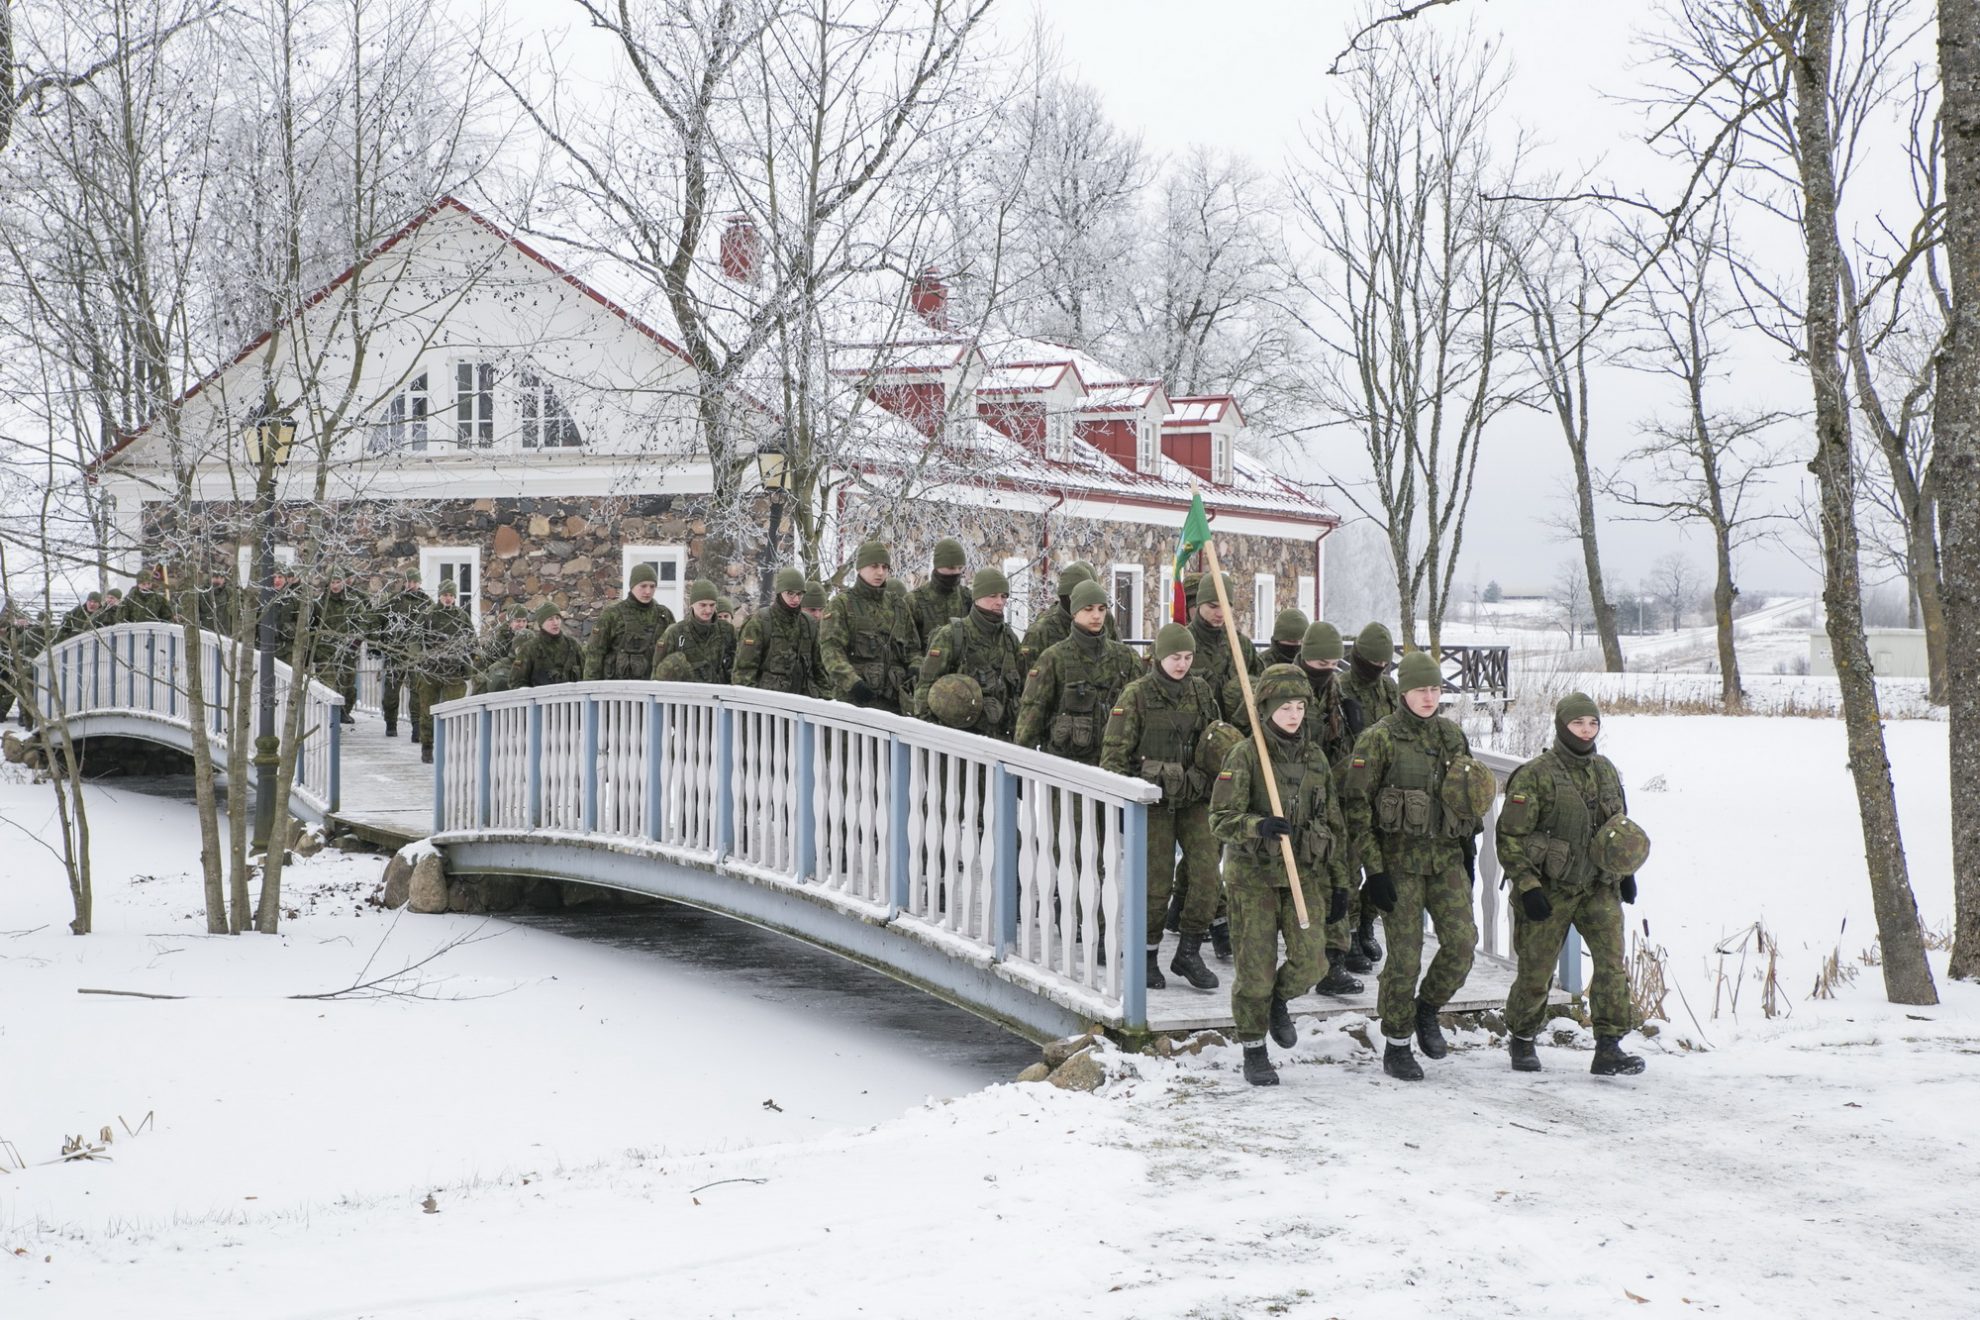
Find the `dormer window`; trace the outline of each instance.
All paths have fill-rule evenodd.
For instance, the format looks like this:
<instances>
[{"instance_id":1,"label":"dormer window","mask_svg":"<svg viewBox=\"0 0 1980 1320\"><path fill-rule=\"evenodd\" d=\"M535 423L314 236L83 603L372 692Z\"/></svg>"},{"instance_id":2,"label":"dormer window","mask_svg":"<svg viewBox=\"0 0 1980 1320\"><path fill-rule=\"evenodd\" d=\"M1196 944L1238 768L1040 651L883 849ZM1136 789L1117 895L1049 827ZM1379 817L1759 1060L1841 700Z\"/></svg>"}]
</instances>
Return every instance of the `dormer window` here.
<instances>
[{"instance_id":1,"label":"dormer window","mask_svg":"<svg viewBox=\"0 0 1980 1320\"><path fill-rule=\"evenodd\" d=\"M1059 462L1070 459L1074 430L1074 419L1071 413L1062 409L1049 409L1046 416L1045 431L1046 457Z\"/></svg>"},{"instance_id":2,"label":"dormer window","mask_svg":"<svg viewBox=\"0 0 1980 1320\"><path fill-rule=\"evenodd\" d=\"M1153 420L1144 417L1139 423L1137 447L1137 471L1149 473L1156 471L1160 455L1159 436L1159 425Z\"/></svg>"},{"instance_id":3,"label":"dormer window","mask_svg":"<svg viewBox=\"0 0 1980 1320\"><path fill-rule=\"evenodd\" d=\"M1234 478L1232 435L1220 429L1212 432L1211 477L1212 484L1223 485L1231 484Z\"/></svg>"},{"instance_id":4,"label":"dormer window","mask_svg":"<svg viewBox=\"0 0 1980 1320\"><path fill-rule=\"evenodd\" d=\"M573 417L550 383L531 369L524 368L517 373L521 428L521 441L524 448L575 448L582 444L581 434Z\"/></svg>"}]
</instances>

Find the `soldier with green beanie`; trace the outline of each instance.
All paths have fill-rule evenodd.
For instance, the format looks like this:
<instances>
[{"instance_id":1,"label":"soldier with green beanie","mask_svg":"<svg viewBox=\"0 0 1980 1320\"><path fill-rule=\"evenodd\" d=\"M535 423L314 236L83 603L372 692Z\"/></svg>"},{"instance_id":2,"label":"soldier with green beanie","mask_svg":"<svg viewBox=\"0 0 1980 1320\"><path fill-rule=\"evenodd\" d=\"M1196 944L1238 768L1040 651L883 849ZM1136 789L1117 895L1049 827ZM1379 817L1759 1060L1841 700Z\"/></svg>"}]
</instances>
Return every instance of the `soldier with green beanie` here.
<instances>
[{"instance_id":1,"label":"soldier with green beanie","mask_svg":"<svg viewBox=\"0 0 1980 1320\"><path fill-rule=\"evenodd\" d=\"M1468 741L1455 723L1437 714L1444 690L1440 667L1429 654L1417 650L1405 656L1397 672L1403 707L1369 728L1357 742L1343 778L1347 824L1359 862L1368 875L1363 900L1382 912L1390 946L1379 980L1379 1009L1385 1042L1384 1071L1400 1080L1421 1080L1424 1075L1409 1046L1412 1030L1426 1057L1441 1059L1449 1052L1436 1015L1469 976L1477 935L1467 874L1472 839L1482 828L1483 807L1449 790L1472 765ZM1425 911L1435 928L1439 951L1418 986Z\"/></svg>"},{"instance_id":2,"label":"soldier with green beanie","mask_svg":"<svg viewBox=\"0 0 1980 1320\"><path fill-rule=\"evenodd\" d=\"M1197 749L1204 732L1218 720L1218 706L1206 683L1190 674L1196 644L1188 628L1170 622L1159 630L1153 645L1153 669L1128 684L1111 709L1101 747L1100 766L1109 772L1143 778L1162 787L1163 799L1147 808L1147 983L1150 988L1166 988L1158 960L1163 921L1173 886L1183 889L1179 944L1169 968L1199 990L1215 989L1220 980L1202 962L1201 949L1216 911L1219 895L1219 844L1210 829L1208 803L1210 776L1198 767Z\"/></svg>"},{"instance_id":3,"label":"soldier with green beanie","mask_svg":"<svg viewBox=\"0 0 1980 1320\"><path fill-rule=\"evenodd\" d=\"M915 617L919 634L926 645L950 620L966 617L971 611L973 601L963 589L966 556L962 545L954 538L943 538L934 547L931 575L910 593L910 608Z\"/></svg>"},{"instance_id":4,"label":"soldier with green beanie","mask_svg":"<svg viewBox=\"0 0 1980 1320\"><path fill-rule=\"evenodd\" d=\"M534 631L518 645L510 664L510 685L519 689L577 682L583 679L586 658L583 649L577 641L563 632L563 614L555 604L546 602L533 612Z\"/></svg>"},{"instance_id":5,"label":"soldier with green beanie","mask_svg":"<svg viewBox=\"0 0 1980 1320\"><path fill-rule=\"evenodd\" d=\"M1367 728L1401 708L1400 690L1387 672L1394 660L1394 641L1388 628L1378 622L1371 622L1358 634L1344 668L1337 668L1335 683L1342 700L1342 711L1350 750ZM1357 903L1356 924L1351 936L1351 952L1357 971L1368 970L1358 964L1365 962L1371 968L1383 958L1383 950L1374 933L1374 907L1363 900Z\"/></svg>"},{"instance_id":6,"label":"soldier with green beanie","mask_svg":"<svg viewBox=\"0 0 1980 1320\"><path fill-rule=\"evenodd\" d=\"M168 594L163 588L162 573L158 566L152 565L141 572L134 581L131 593L116 608L114 617L105 621L112 623L141 623L168 622L172 617L172 608Z\"/></svg>"},{"instance_id":7,"label":"soldier with green beanie","mask_svg":"<svg viewBox=\"0 0 1980 1320\"><path fill-rule=\"evenodd\" d=\"M814 580L805 580L801 610L816 623L822 621L823 614L828 602L827 594L822 584Z\"/></svg>"},{"instance_id":8,"label":"soldier with green beanie","mask_svg":"<svg viewBox=\"0 0 1980 1320\"><path fill-rule=\"evenodd\" d=\"M371 620L371 638L379 648L383 661L381 704L387 737L396 737L401 688L408 690L407 714L410 736L417 737L420 715L420 687L415 672L425 615L434 604L422 589L417 569L404 572L399 590L389 595L377 608ZM249 609L256 608L250 595Z\"/></svg>"},{"instance_id":9,"label":"soldier with green beanie","mask_svg":"<svg viewBox=\"0 0 1980 1320\"><path fill-rule=\"evenodd\" d=\"M890 592L891 552L885 542L870 540L861 545L855 557L855 581L832 600L820 625L820 652L833 698L902 714L912 693L913 673L924 651L906 598Z\"/></svg>"},{"instance_id":10,"label":"soldier with green beanie","mask_svg":"<svg viewBox=\"0 0 1980 1320\"><path fill-rule=\"evenodd\" d=\"M531 614L519 605L503 608L484 631L477 654L474 690L479 693L504 691L512 687L511 666L518 647L525 641L531 627Z\"/></svg>"},{"instance_id":11,"label":"soldier with green beanie","mask_svg":"<svg viewBox=\"0 0 1980 1320\"><path fill-rule=\"evenodd\" d=\"M1059 571L1055 588L1058 602L1043 613L1028 627L1021 644L1020 655L1028 670L1049 647L1065 639L1071 631L1071 595L1081 583L1092 581L1091 572L1075 563Z\"/></svg>"},{"instance_id":12,"label":"soldier with green beanie","mask_svg":"<svg viewBox=\"0 0 1980 1320\"><path fill-rule=\"evenodd\" d=\"M1540 1071L1534 1040L1546 1016L1546 992L1570 926L1588 947L1594 966L1588 999L1598 1046L1590 1070L1597 1075L1632 1075L1644 1071L1643 1058L1622 1052L1621 1040L1634 1026L1625 966L1622 903L1634 903L1637 892L1635 869L1647 854L1647 840L1627 817L1624 789L1614 764L1596 751L1601 713L1592 698L1576 691L1557 704L1554 745L1516 770L1509 779L1496 833L1498 855L1518 899L1512 938L1519 968L1505 1008L1512 1068L1519 1071Z\"/></svg>"},{"instance_id":13,"label":"soldier with green beanie","mask_svg":"<svg viewBox=\"0 0 1980 1320\"><path fill-rule=\"evenodd\" d=\"M920 667L914 695L914 714L1008 742L1012 737L1025 678L1017 637L1004 620L1010 588L1005 573L987 566L977 571L967 589L971 612L940 626L932 637ZM979 712L972 724L960 725L932 705L936 681L958 673L973 680L978 690Z\"/></svg>"},{"instance_id":14,"label":"soldier with green beanie","mask_svg":"<svg viewBox=\"0 0 1980 1320\"><path fill-rule=\"evenodd\" d=\"M730 680L736 685L801 695L818 695L822 678L818 642L818 625L802 610L805 582L801 571L787 566L776 573L769 607L755 611L741 628Z\"/></svg>"},{"instance_id":15,"label":"soldier with green beanie","mask_svg":"<svg viewBox=\"0 0 1980 1320\"><path fill-rule=\"evenodd\" d=\"M57 631L56 641L61 641L77 635L99 624L103 598L100 592L91 591L84 600L64 613Z\"/></svg>"},{"instance_id":16,"label":"soldier with green beanie","mask_svg":"<svg viewBox=\"0 0 1980 1320\"><path fill-rule=\"evenodd\" d=\"M1310 624L1303 635L1297 666L1306 674L1312 691L1307 722L1308 736L1318 740L1338 778L1352 753L1354 740L1336 677L1345 650L1338 632L1332 625L1323 621ZM1365 987L1354 974L1371 972L1374 966L1356 935L1362 915L1360 894L1356 892L1347 915L1327 927L1328 977L1315 989L1320 993L1339 996L1360 993ZM1372 925L1372 907L1367 918Z\"/></svg>"},{"instance_id":17,"label":"soldier with green beanie","mask_svg":"<svg viewBox=\"0 0 1980 1320\"><path fill-rule=\"evenodd\" d=\"M733 618L736 607L733 598L725 594L718 594L716 601L716 612L715 616L718 621L729 624L733 627Z\"/></svg>"},{"instance_id":18,"label":"soldier with green beanie","mask_svg":"<svg viewBox=\"0 0 1980 1320\"><path fill-rule=\"evenodd\" d=\"M1196 640L1197 656L1196 672L1207 682L1218 697L1223 718L1249 734L1250 728L1240 686L1236 681L1236 664L1242 661L1251 677L1256 677L1263 671L1252 640L1239 631L1237 644L1239 655L1234 659L1225 627L1225 614L1219 603L1213 586L1205 574L1190 574L1185 580L1185 598L1191 609L1189 627Z\"/></svg>"},{"instance_id":19,"label":"soldier with green beanie","mask_svg":"<svg viewBox=\"0 0 1980 1320\"><path fill-rule=\"evenodd\" d=\"M1120 692L1143 672L1140 660L1128 646L1106 637L1104 628L1108 605L1106 592L1095 581L1080 581L1070 596L1072 631L1066 639L1046 649L1027 673L1014 739L1019 746L1034 747L1085 764L1098 765L1106 722Z\"/></svg>"},{"instance_id":20,"label":"soldier with green beanie","mask_svg":"<svg viewBox=\"0 0 1980 1320\"><path fill-rule=\"evenodd\" d=\"M657 573L652 564L637 564L630 572L628 594L602 611L585 646L584 679L647 679L654 673L659 643L675 620L669 608L654 599L657 589Z\"/></svg>"},{"instance_id":21,"label":"soldier with green beanie","mask_svg":"<svg viewBox=\"0 0 1980 1320\"><path fill-rule=\"evenodd\" d=\"M1283 814L1274 814L1255 738L1247 738L1230 751L1212 791L1209 813L1212 830L1228 845L1223 876L1230 906L1235 965L1232 1011L1244 1057L1244 1076L1253 1086L1278 1083L1265 1042L1266 1033L1283 1048L1293 1048L1298 1038L1287 1006L1327 971L1321 930L1300 928L1279 840L1289 838L1309 919L1317 925L1344 914L1350 897L1347 832L1329 765L1318 742L1304 732L1310 685L1293 666L1273 665L1260 678L1255 694ZM1278 961L1282 938L1286 960Z\"/></svg>"},{"instance_id":22,"label":"soldier with green beanie","mask_svg":"<svg viewBox=\"0 0 1980 1320\"><path fill-rule=\"evenodd\" d=\"M208 582L195 593L194 613L197 626L204 630L228 637L233 636L239 616L239 595L223 569L215 568L209 571ZM369 627L370 607L367 600L365 616L359 623L365 627Z\"/></svg>"},{"instance_id":23,"label":"soldier with green beanie","mask_svg":"<svg viewBox=\"0 0 1980 1320\"><path fill-rule=\"evenodd\" d=\"M646 677L659 678L658 666L673 654L685 655L691 667L692 681L709 684L727 684L733 671L737 646L735 628L717 618L720 594L711 579L694 580L689 590L687 616L674 624L663 634Z\"/></svg>"},{"instance_id":24,"label":"soldier with green beanie","mask_svg":"<svg viewBox=\"0 0 1980 1320\"><path fill-rule=\"evenodd\" d=\"M432 706L465 696L475 649L475 629L470 613L458 605L456 589L450 581L441 583L438 601L422 615L416 636L415 670L418 682L419 702L417 722L423 762L431 763L433 742Z\"/></svg>"},{"instance_id":25,"label":"soldier with green beanie","mask_svg":"<svg viewBox=\"0 0 1980 1320\"><path fill-rule=\"evenodd\" d=\"M1304 612L1295 607L1277 611L1270 641L1260 659L1263 664L1297 664L1309 621Z\"/></svg>"},{"instance_id":26,"label":"soldier with green beanie","mask_svg":"<svg viewBox=\"0 0 1980 1320\"><path fill-rule=\"evenodd\" d=\"M311 665L320 680L344 697L341 722L352 725L357 698L357 671L364 630L370 614L369 604L362 596L350 589L347 572L341 565L333 565L329 571L327 588L319 604L311 645Z\"/></svg>"}]
</instances>

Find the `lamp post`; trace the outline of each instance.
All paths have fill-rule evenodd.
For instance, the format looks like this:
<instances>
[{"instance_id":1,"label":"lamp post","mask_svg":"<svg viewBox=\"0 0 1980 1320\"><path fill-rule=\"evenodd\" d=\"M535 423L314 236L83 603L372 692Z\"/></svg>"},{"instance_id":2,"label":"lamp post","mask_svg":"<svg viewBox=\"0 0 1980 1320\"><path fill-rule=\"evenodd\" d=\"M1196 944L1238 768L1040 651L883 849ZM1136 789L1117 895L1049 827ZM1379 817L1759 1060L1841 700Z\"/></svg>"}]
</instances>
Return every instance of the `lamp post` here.
<instances>
[{"instance_id":1,"label":"lamp post","mask_svg":"<svg viewBox=\"0 0 1980 1320\"><path fill-rule=\"evenodd\" d=\"M273 578L274 566L274 500L276 472L288 461L295 437L294 419L263 407L250 416L243 438L247 455L256 472L256 511L257 539L255 571L260 607L257 637L258 661L258 706L255 766L255 808L250 852L266 852L275 831L273 818L279 742L275 729L274 652L277 644Z\"/></svg>"},{"instance_id":2,"label":"lamp post","mask_svg":"<svg viewBox=\"0 0 1980 1320\"><path fill-rule=\"evenodd\" d=\"M755 455L760 484L769 497L768 528L763 560L760 570L759 598L766 607L771 600L777 550L784 503L790 477L789 453L784 447L772 444L759 449Z\"/></svg>"}]
</instances>

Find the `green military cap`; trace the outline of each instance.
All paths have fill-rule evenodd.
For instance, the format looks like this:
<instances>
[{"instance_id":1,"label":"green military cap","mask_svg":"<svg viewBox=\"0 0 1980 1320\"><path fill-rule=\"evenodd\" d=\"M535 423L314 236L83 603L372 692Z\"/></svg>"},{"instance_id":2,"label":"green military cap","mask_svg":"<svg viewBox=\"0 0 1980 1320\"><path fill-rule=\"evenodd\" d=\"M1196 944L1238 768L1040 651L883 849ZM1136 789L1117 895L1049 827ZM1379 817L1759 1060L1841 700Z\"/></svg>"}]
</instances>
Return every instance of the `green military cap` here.
<instances>
[{"instance_id":1,"label":"green military cap","mask_svg":"<svg viewBox=\"0 0 1980 1320\"><path fill-rule=\"evenodd\" d=\"M1600 711L1596 702L1588 695L1577 691L1569 694L1561 699L1556 708L1556 719L1563 726L1576 719L1585 718L1601 719Z\"/></svg>"},{"instance_id":2,"label":"green military cap","mask_svg":"<svg viewBox=\"0 0 1980 1320\"><path fill-rule=\"evenodd\" d=\"M972 578L969 589L971 600L998 595L1008 595L1009 591L1008 577L999 569L992 567L985 567L978 570Z\"/></svg>"},{"instance_id":3,"label":"green military cap","mask_svg":"<svg viewBox=\"0 0 1980 1320\"><path fill-rule=\"evenodd\" d=\"M688 604L692 605L705 601L718 601L719 593L714 583L707 578L697 578L691 585L688 596Z\"/></svg>"},{"instance_id":4,"label":"green military cap","mask_svg":"<svg viewBox=\"0 0 1980 1320\"><path fill-rule=\"evenodd\" d=\"M933 567L938 570L947 569L962 569L966 562L965 552L960 542L952 538L944 538L936 544L933 554Z\"/></svg>"},{"instance_id":5,"label":"green military cap","mask_svg":"<svg viewBox=\"0 0 1980 1320\"><path fill-rule=\"evenodd\" d=\"M717 595L717 613L732 613L735 608L735 603L732 598L726 595Z\"/></svg>"},{"instance_id":6,"label":"green military cap","mask_svg":"<svg viewBox=\"0 0 1980 1320\"><path fill-rule=\"evenodd\" d=\"M657 571L654 565L650 563L640 563L633 568L630 575L629 586L636 586L644 583L657 584Z\"/></svg>"},{"instance_id":7,"label":"green military cap","mask_svg":"<svg viewBox=\"0 0 1980 1320\"><path fill-rule=\"evenodd\" d=\"M1108 594L1098 583L1088 579L1077 584L1071 594L1070 608L1074 614L1095 605L1105 606L1109 604Z\"/></svg>"},{"instance_id":8,"label":"green military cap","mask_svg":"<svg viewBox=\"0 0 1980 1320\"><path fill-rule=\"evenodd\" d=\"M822 584L815 581L807 581L804 586L804 597L802 608L811 609L824 609L828 602L826 593Z\"/></svg>"},{"instance_id":9,"label":"green military cap","mask_svg":"<svg viewBox=\"0 0 1980 1320\"><path fill-rule=\"evenodd\" d=\"M518 603L509 608L506 612L506 617L515 620L526 620L532 618L532 613L526 605Z\"/></svg>"},{"instance_id":10,"label":"green military cap","mask_svg":"<svg viewBox=\"0 0 1980 1320\"><path fill-rule=\"evenodd\" d=\"M437 594L438 598L458 597L458 591L454 584L450 582L443 582L438 589Z\"/></svg>"},{"instance_id":11,"label":"green military cap","mask_svg":"<svg viewBox=\"0 0 1980 1320\"><path fill-rule=\"evenodd\" d=\"M1289 608L1277 612L1271 638L1272 642L1298 643L1302 641L1308 625L1308 621L1302 610L1295 608Z\"/></svg>"},{"instance_id":12,"label":"green military cap","mask_svg":"<svg viewBox=\"0 0 1980 1320\"><path fill-rule=\"evenodd\" d=\"M1195 649L1194 634L1185 626L1171 622L1163 625L1159 630L1152 649L1153 659L1159 661L1178 653L1193 653Z\"/></svg>"},{"instance_id":13,"label":"green military cap","mask_svg":"<svg viewBox=\"0 0 1980 1320\"><path fill-rule=\"evenodd\" d=\"M785 567L777 571L774 582L774 590L778 593L802 593L806 588L806 583L801 571L794 567Z\"/></svg>"},{"instance_id":14,"label":"green military cap","mask_svg":"<svg viewBox=\"0 0 1980 1320\"><path fill-rule=\"evenodd\" d=\"M1092 571L1076 561L1061 570L1057 579L1057 594L1062 597L1069 597L1080 584L1092 580Z\"/></svg>"},{"instance_id":15,"label":"green military cap","mask_svg":"<svg viewBox=\"0 0 1980 1320\"><path fill-rule=\"evenodd\" d=\"M1076 559L1070 567L1082 571L1088 579L1098 581L1099 579L1097 571L1092 563L1084 559Z\"/></svg>"},{"instance_id":16,"label":"green military cap","mask_svg":"<svg viewBox=\"0 0 1980 1320\"><path fill-rule=\"evenodd\" d=\"M891 566L891 557L889 547L883 541L875 539L862 543L857 552L855 564L858 570L876 566Z\"/></svg>"},{"instance_id":17,"label":"green military cap","mask_svg":"<svg viewBox=\"0 0 1980 1320\"><path fill-rule=\"evenodd\" d=\"M1330 661L1339 661L1344 655L1343 643L1337 628L1324 621L1316 621L1308 627L1302 639L1300 659L1307 662Z\"/></svg>"},{"instance_id":18,"label":"green military cap","mask_svg":"<svg viewBox=\"0 0 1980 1320\"><path fill-rule=\"evenodd\" d=\"M553 602L546 602L538 607L531 616L534 623L539 625L551 618L562 618L562 612Z\"/></svg>"},{"instance_id":19,"label":"green military cap","mask_svg":"<svg viewBox=\"0 0 1980 1320\"><path fill-rule=\"evenodd\" d=\"M103 598L101 592L91 591L86 598L86 603L91 602L100 604Z\"/></svg>"},{"instance_id":20,"label":"green military cap","mask_svg":"<svg viewBox=\"0 0 1980 1320\"><path fill-rule=\"evenodd\" d=\"M1392 635L1384 625L1378 622L1371 622L1360 633L1355 644L1355 657L1367 665L1386 666L1394 660L1394 644Z\"/></svg>"},{"instance_id":21,"label":"green military cap","mask_svg":"<svg viewBox=\"0 0 1980 1320\"><path fill-rule=\"evenodd\" d=\"M1404 656L1397 670L1396 680L1401 691L1407 692L1429 687L1442 688L1443 680L1441 669L1437 662L1428 652L1417 650Z\"/></svg>"},{"instance_id":22,"label":"green military cap","mask_svg":"<svg viewBox=\"0 0 1980 1320\"><path fill-rule=\"evenodd\" d=\"M1256 699L1260 713L1268 717L1281 705L1293 700L1306 701L1312 696L1311 682L1294 666L1287 664L1275 664L1268 667L1261 676L1257 684Z\"/></svg>"}]
</instances>

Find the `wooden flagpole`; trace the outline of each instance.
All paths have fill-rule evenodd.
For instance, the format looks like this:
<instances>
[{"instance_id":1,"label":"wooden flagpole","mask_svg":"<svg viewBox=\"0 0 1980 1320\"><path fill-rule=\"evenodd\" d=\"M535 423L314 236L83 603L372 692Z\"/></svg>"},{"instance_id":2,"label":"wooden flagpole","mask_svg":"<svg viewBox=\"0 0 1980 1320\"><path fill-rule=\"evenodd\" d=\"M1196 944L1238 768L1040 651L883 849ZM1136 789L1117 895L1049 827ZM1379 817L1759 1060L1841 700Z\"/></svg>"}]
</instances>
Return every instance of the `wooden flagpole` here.
<instances>
[{"instance_id":1,"label":"wooden flagpole","mask_svg":"<svg viewBox=\"0 0 1980 1320\"><path fill-rule=\"evenodd\" d=\"M1285 816L1260 715L1255 702L1249 675L1250 657L1243 654L1224 584L1214 536L1205 543L1214 593L1223 614L1225 632L1246 710L1273 814L1281 818ZM1296 917L1301 930L1311 928L1290 835L1279 837L1281 855L1289 880ZM1192 481L1192 498L1198 493Z\"/></svg>"}]
</instances>

